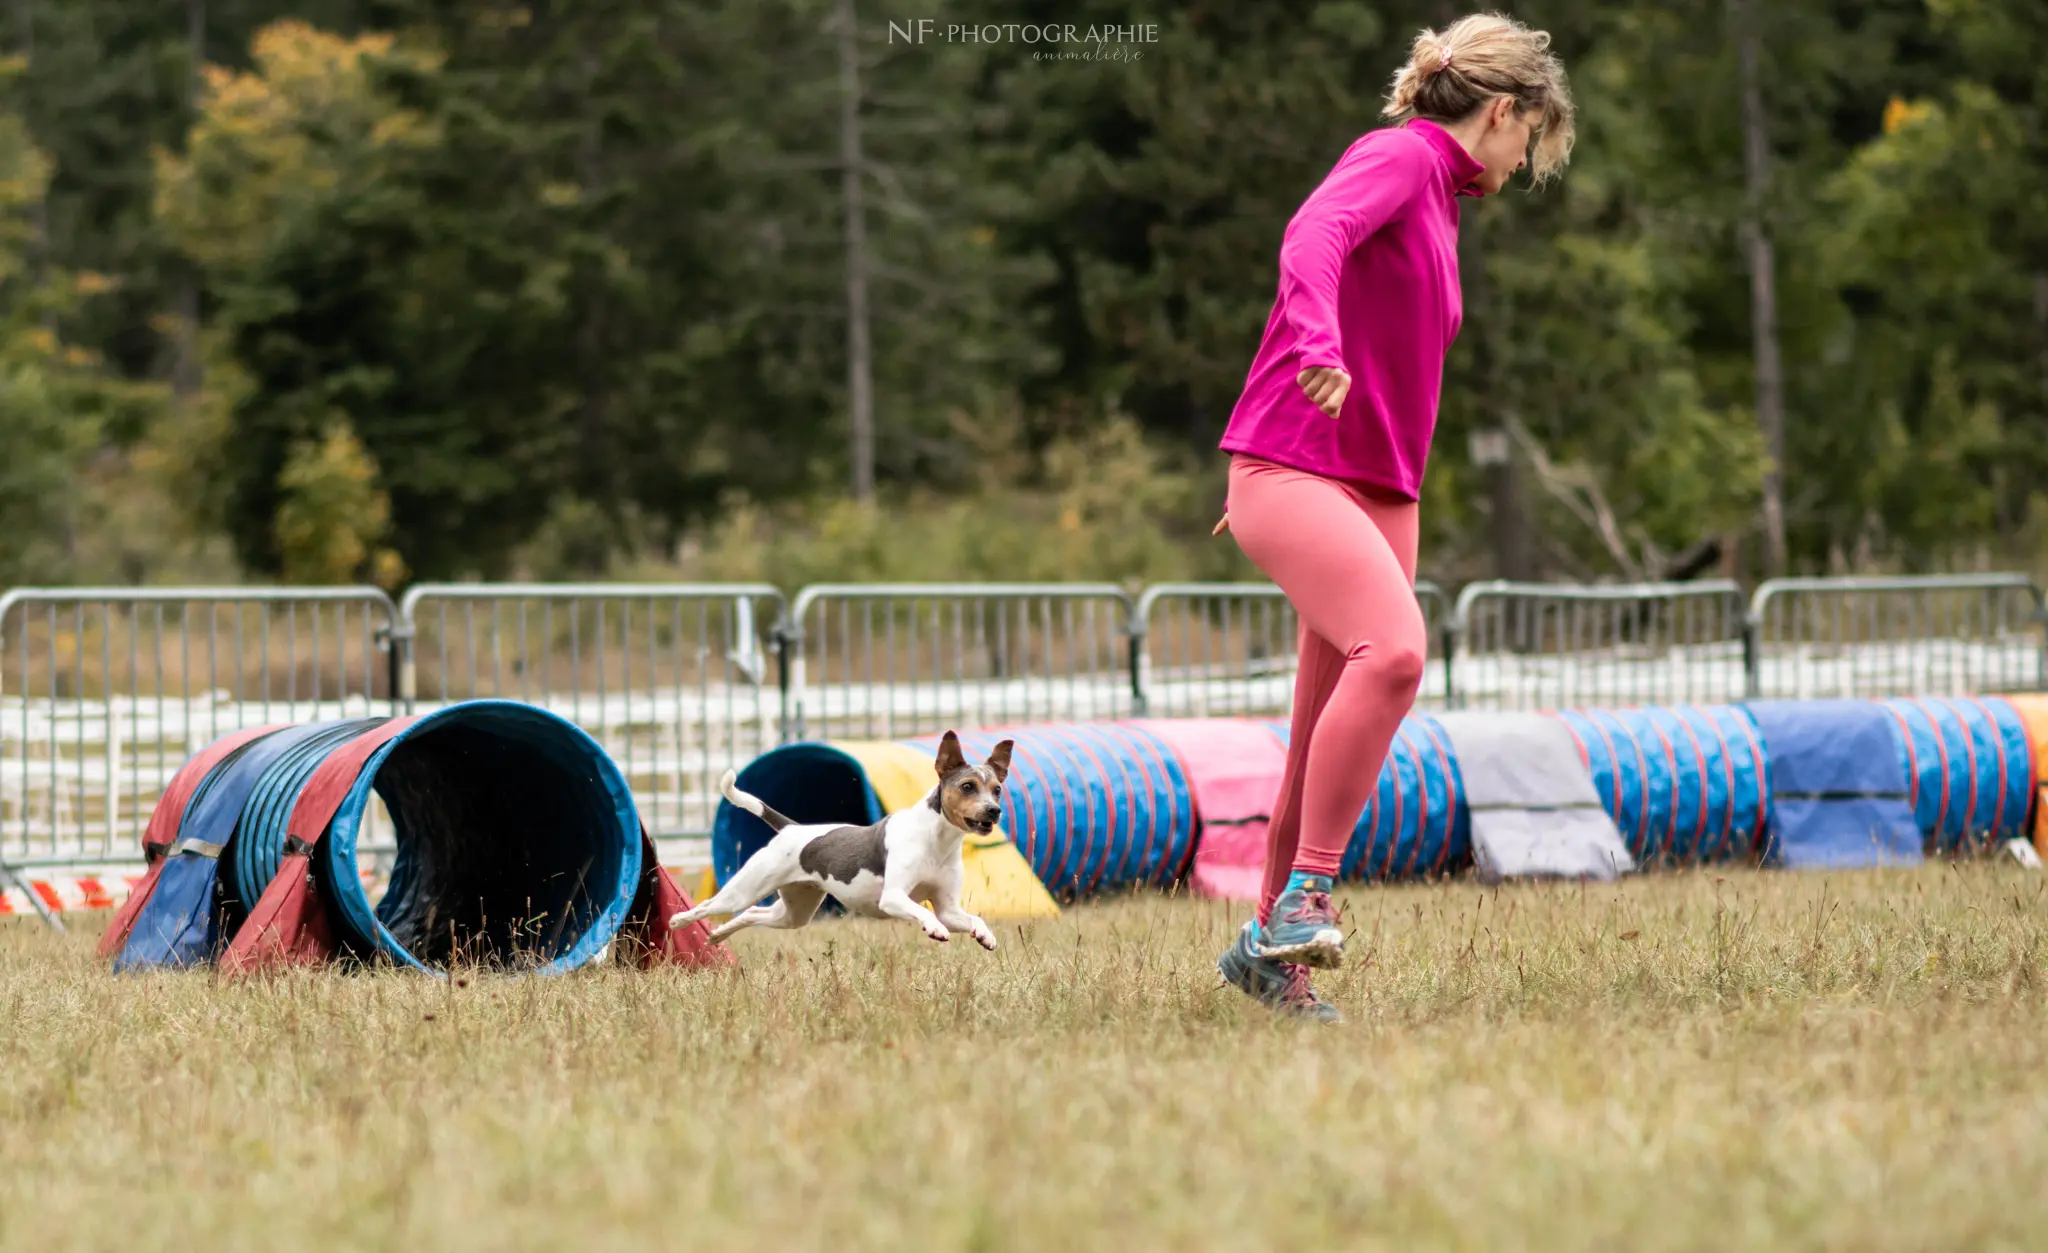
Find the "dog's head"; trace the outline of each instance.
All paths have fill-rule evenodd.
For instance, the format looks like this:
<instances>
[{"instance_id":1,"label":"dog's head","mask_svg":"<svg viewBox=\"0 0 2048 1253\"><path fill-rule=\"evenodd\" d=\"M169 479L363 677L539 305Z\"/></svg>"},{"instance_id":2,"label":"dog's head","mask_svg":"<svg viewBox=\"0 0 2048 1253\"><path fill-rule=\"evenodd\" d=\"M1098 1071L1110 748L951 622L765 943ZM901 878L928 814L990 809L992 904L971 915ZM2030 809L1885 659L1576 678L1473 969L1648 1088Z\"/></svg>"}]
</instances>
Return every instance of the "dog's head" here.
<instances>
[{"instance_id":1,"label":"dog's head","mask_svg":"<svg viewBox=\"0 0 2048 1253\"><path fill-rule=\"evenodd\" d=\"M974 765L967 762L956 734L949 730L943 737L938 749L935 765L940 782L930 804L953 827L980 835L988 835L1001 819L1001 794L1008 773L1013 742L1007 739L996 745L983 765Z\"/></svg>"}]
</instances>

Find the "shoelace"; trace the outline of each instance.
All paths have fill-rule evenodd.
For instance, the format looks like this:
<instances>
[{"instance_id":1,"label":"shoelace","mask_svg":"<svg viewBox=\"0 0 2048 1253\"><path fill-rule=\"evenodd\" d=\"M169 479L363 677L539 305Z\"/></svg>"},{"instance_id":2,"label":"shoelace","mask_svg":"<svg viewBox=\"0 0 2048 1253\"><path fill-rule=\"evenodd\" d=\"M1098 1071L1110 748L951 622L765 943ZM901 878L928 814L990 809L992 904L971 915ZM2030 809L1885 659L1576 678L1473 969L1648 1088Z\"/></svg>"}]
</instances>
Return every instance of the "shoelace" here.
<instances>
[{"instance_id":1,"label":"shoelace","mask_svg":"<svg viewBox=\"0 0 2048 1253\"><path fill-rule=\"evenodd\" d=\"M1286 920L1291 922L1328 920L1338 921L1330 894L1326 892L1311 891L1304 893L1303 903L1286 916Z\"/></svg>"},{"instance_id":2,"label":"shoelace","mask_svg":"<svg viewBox=\"0 0 2048 1253\"><path fill-rule=\"evenodd\" d=\"M1287 971L1286 982L1281 998L1283 1004L1298 1005L1319 1002L1311 985L1312 973L1308 966L1290 963L1286 967Z\"/></svg>"}]
</instances>

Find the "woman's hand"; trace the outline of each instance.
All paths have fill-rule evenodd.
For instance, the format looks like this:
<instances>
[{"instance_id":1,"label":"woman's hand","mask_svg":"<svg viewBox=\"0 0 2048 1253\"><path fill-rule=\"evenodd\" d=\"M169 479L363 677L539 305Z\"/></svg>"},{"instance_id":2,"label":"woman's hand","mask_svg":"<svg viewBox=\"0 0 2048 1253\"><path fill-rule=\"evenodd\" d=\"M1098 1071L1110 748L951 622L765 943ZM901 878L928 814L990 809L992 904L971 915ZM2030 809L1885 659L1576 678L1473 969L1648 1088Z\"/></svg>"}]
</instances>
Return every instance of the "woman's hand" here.
<instances>
[{"instance_id":1,"label":"woman's hand","mask_svg":"<svg viewBox=\"0 0 2048 1253\"><path fill-rule=\"evenodd\" d=\"M1351 384L1351 378L1345 371L1335 368L1319 367L1303 370L1297 376L1297 383L1329 418L1337 419Z\"/></svg>"}]
</instances>

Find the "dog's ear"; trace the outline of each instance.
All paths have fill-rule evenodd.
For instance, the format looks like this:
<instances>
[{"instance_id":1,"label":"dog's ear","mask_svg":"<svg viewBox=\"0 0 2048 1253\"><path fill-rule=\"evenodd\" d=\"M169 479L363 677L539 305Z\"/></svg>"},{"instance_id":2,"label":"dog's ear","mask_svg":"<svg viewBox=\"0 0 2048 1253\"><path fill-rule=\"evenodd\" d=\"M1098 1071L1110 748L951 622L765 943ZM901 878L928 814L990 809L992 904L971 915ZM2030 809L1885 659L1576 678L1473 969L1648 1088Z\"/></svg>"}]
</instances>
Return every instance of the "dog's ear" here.
<instances>
[{"instance_id":1,"label":"dog's ear","mask_svg":"<svg viewBox=\"0 0 2048 1253\"><path fill-rule=\"evenodd\" d=\"M987 765L994 773L999 784L1006 782L1010 767L1013 741L1007 739L998 743L991 752L987 760Z\"/></svg>"},{"instance_id":2,"label":"dog's ear","mask_svg":"<svg viewBox=\"0 0 2048 1253\"><path fill-rule=\"evenodd\" d=\"M949 729L943 736L939 745L936 758L936 773L942 779L967 765L956 733Z\"/></svg>"}]
</instances>

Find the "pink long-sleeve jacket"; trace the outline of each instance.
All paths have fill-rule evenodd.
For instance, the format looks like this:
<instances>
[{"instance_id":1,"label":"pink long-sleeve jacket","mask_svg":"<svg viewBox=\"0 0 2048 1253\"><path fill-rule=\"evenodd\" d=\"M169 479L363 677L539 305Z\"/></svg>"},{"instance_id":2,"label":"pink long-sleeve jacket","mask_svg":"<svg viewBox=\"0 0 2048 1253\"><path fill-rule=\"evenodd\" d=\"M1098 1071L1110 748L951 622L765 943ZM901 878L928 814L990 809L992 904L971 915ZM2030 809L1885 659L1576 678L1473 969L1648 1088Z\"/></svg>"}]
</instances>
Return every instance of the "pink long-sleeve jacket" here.
<instances>
[{"instance_id":1,"label":"pink long-sleeve jacket","mask_svg":"<svg viewBox=\"0 0 2048 1253\"><path fill-rule=\"evenodd\" d=\"M1420 119L1364 135L1352 145L1289 222L1280 248L1278 293L1259 348L1220 447L1322 476L1380 486L1414 500L1419 494L1436 421L1445 356L1461 325L1462 307L1457 250L1458 196L1480 194L1471 184L1484 167L1441 127ZM1325 416L1295 382L1300 370L1339 366L1352 376L1352 386L1336 420Z\"/></svg>"}]
</instances>

